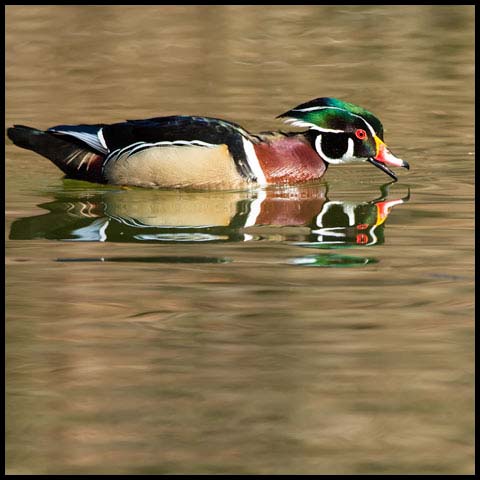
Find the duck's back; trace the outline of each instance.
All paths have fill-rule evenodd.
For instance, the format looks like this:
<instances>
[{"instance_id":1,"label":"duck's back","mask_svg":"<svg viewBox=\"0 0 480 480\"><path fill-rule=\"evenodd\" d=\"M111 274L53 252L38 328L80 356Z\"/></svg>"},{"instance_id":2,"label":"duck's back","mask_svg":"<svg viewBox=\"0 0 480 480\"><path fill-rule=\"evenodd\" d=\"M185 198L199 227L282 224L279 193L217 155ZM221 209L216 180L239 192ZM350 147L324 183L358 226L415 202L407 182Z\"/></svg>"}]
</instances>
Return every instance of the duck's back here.
<instances>
[{"instance_id":1,"label":"duck's back","mask_svg":"<svg viewBox=\"0 0 480 480\"><path fill-rule=\"evenodd\" d=\"M17 145L34 151L50 159L70 177L105 183L142 186L212 188L236 188L257 180L246 153L245 145L250 143L249 134L239 126L223 120L205 117L171 116L139 120L134 120L108 125L59 125L44 131L18 125L8 129L8 136Z\"/></svg>"}]
</instances>

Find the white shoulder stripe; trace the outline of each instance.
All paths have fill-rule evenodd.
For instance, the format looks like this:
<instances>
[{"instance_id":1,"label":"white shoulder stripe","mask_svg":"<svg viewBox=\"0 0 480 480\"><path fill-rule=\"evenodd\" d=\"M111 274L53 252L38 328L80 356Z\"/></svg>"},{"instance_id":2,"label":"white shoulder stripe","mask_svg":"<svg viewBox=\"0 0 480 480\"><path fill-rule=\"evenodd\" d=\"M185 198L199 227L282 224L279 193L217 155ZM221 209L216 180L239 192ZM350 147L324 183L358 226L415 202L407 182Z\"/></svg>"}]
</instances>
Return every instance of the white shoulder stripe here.
<instances>
[{"instance_id":1,"label":"white shoulder stripe","mask_svg":"<svg viewBox=\"0 0 480 480\"><path fill-rule=\"evenodd\" d=\"M243 144L248 164L250 168L257 180L257 183L263 186L267 185L267 181L256 154L253 143L244 137L242 137Z\"/></svg>"},{"instance_id":2,"label":"white shoulder stripe","mask_svg":"<svg viewBox=\"0 0 480 480\"><path fill-rule=\"evenodd\" d=\"M109 150L104 138L103 133L103 128L99 128L101 129L97 132L97 135L99 139L100 143L104 148L107 152Z\"/></svg>"}]
</instances>

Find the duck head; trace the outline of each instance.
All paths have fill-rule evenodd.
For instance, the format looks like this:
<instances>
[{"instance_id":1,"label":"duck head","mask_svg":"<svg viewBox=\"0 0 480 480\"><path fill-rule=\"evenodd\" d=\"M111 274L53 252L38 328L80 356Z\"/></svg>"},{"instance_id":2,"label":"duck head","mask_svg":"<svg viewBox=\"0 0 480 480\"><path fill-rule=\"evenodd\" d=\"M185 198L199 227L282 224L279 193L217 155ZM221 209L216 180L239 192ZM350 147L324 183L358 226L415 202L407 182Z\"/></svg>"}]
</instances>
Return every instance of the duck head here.
<instances>
[{"instance_id":1,"label":"duck head","mask_svg":"<svg viewBox=\"0 0 480 480\"><path fill-rule=\"evenodd\" d=\"M322 97L299 105L292 109L278 116L277 118L286 118L286 122L294 126L309 128L307 136L318 154L327 164L341 164L365 162L369 162L386 173L396 181L398 176L388 167L401 167L409 169L409 164L405 161L398 158L389 150L383 140L383 126L377 117L362 107L331 97Z\"/></svg>"}]
</instances>

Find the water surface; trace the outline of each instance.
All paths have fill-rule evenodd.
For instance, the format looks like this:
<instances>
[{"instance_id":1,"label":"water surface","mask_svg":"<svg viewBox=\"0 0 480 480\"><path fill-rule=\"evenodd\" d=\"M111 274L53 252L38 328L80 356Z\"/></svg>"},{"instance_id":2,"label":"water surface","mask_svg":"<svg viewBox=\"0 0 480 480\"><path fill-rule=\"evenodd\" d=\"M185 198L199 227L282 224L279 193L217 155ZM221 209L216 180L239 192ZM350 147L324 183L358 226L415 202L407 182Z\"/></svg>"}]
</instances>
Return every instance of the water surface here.
<instances>
[{"instance_id":1,"label":"water surface","mask_svg":"<svg viewBox=\"0 0 480 480\"><path fill-rule=\"evenodd\" d=\"M7 473L213 473L374 474L378 473L473 474L474 104L474 10L467 6L299 6L163 6L159 7L7 6L6 11L6 125L17 123L43 128L62 123L97 123L175 114L197 114L229 119L252 131L284 128L274 117L299 103L321 96L335 96L373 110L384 123L386 143L412 166L410 172L402 171L396 184L373 166L332 167L320 183L295 187L223 192L188 192L105 186L69 180L47 160L6 143L6 463Z\"/></svg>"}]
</instances>

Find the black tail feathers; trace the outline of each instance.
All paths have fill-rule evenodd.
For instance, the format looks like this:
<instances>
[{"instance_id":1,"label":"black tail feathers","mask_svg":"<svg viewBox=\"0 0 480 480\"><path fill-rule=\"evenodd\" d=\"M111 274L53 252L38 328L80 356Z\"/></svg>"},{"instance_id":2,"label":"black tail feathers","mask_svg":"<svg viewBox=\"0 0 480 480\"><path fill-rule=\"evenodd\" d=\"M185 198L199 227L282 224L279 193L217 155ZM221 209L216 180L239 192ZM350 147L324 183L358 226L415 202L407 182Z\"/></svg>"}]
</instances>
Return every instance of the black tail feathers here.
<instances>
[{"instance_id":1,"label":"black tail feathers","mask_svg":"<svg viewBox=\"0 0 480 480\"><path fill-rule=\"evenodd\" d=\"M104 157L91 149L87 145L73 137L56 135L56 134L21 125L15 125L7 129L7 136L15 145L35 152L49 159L70 177L80 179L102 183L104 182L101 170L101 165Z\"/></svg>"},{"instance_id":2,"label":"black tail feathers","mask_svg":"<svg viewBox=\"0 0 480 480\"><path fill-rule=\"evenodd\" d=\"M16 145L27 149L34 150L35 141L34 139L46 132L29 127L21 125L15 125L7 129L7 135L10 140Z\"/></svg>"}]
</instances>

